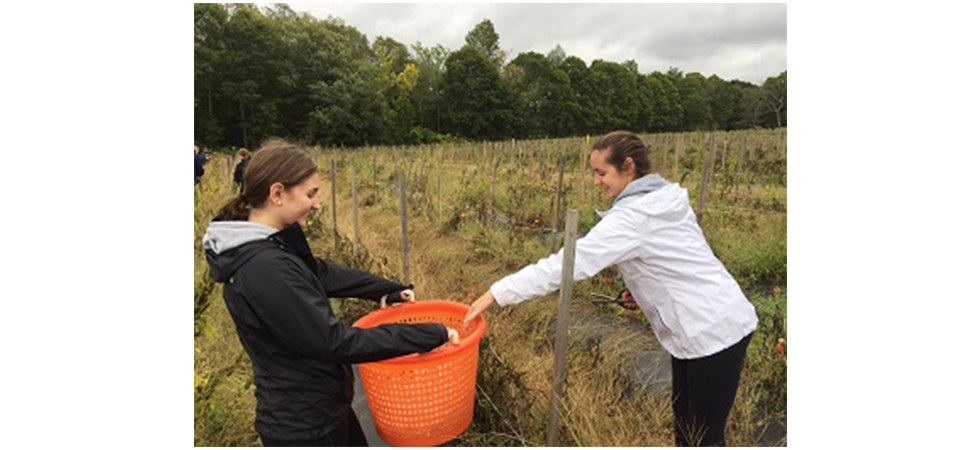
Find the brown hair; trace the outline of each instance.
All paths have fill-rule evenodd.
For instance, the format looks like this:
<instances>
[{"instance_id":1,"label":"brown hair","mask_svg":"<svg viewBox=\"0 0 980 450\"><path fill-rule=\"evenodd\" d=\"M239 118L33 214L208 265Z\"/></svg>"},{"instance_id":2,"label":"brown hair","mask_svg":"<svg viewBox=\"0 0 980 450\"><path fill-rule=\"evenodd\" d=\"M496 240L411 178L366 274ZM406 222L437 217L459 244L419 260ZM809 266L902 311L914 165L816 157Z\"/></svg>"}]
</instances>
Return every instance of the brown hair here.
<instances>
[{"instance_id":1,"label":"brown hair","mask_svg":"<svg viewBox=\"0 0 980 450\"><path fill-rule=\"evenodd\" d=\"M625 168L626 157L632 158L635 168L635 178L639 178L651 173L653 169L649 155L650 150L636 134L628 131L614 131L603 136L592 145L592 151L599 151L610 150L606 157L607 162L615 166L618 171L623 172Z\"/></svg>"},{"instance_id":2,"label":"brown hair","mask_svg":"<svg viewBox=\"0 0 980 450\"><path fill-rule=\"evenodd\" d=\"M228 200L220 210L215 220L220 221L248 220L249 209L263 206L268 198L270 186L278 182L288 189L305 181L317 171L315 163L306 153L305 149L299 145L284 139L273 138L265 142L251 159L246 168L243 177L244 191L240 195Z\"/></svg>"}]
</instances>

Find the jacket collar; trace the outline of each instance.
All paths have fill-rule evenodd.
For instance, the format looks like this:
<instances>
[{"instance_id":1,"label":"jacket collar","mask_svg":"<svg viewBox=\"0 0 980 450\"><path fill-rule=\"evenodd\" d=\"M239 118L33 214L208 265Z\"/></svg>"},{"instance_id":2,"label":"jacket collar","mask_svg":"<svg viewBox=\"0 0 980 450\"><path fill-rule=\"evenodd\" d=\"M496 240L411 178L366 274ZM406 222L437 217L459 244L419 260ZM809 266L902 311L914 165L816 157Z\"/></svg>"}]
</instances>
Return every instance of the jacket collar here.
<instances>
[{"instance_id":1,"label":"jacket collar","mask_svg":"<svg viewBox=\"0 0 980 450\"><path fill-rule=\"evenodd\" d=\"M301 227L298 223L294 223L271 235L269 239L279 244L292 253L300 257L309 268L315 273L317 273L317 267L316 260Z\"/></svg>"}]
</instances>

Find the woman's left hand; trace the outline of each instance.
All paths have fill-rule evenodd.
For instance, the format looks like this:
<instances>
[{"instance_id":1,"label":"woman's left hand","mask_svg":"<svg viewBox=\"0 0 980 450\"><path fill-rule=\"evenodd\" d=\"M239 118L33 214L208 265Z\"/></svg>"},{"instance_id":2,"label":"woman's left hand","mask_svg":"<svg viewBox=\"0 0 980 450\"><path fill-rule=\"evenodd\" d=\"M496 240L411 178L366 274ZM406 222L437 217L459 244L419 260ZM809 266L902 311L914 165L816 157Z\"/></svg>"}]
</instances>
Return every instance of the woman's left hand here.
<instances>
[{"instance_id":1,"label":"woman's left hand","mask_svg":"<svg viewBox=\"0 0 980 450\"><path fill-rule=\"evenodd\" d=\"M624 290L620 295L620 296L617 300L617 304L629 310L635 310L640 309L631 294L629 290Z\"/></svg>"},{"instance_id":2,"label":"woman's left hand","mask_svg":"<svg viewBox=\"0 0 980 450\"><path fill-rule=\"evenodd\" d=\"M480 297L480 298L473 302L469 311L465 317L463 323L464 328L468 325L469 321L478 316L491 307L495 302L492 292L489 290Z\"/></svg>"},{"instance_id":3,"label":"woman's left hand","mask_svg":"<svg viewBox=\"0 0 980 450\"><path fill-rule=\"evenodd\" d=\"M399 296L401 301L413 302L415 301L415 297L414 292L412 289L407 289L402 291L401 291Z\"/></svg>"}]
</instances>

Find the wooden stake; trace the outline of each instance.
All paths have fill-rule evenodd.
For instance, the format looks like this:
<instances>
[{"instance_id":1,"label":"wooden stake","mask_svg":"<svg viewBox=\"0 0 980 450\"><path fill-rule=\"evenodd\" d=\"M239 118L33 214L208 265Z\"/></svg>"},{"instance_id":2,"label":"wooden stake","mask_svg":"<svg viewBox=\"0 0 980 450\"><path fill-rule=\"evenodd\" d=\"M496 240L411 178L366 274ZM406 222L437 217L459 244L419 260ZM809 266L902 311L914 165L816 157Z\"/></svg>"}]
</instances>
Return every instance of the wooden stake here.
<instances>
[{"instance_id":1,"label":"wooden stake","mask_svg":"<svg viewBox=\"0 0 980 450\"><path fill-rule=\"evenodd\" d=\"M441 177L443 165L443 159L444 153L442 144L439 148L437 159L438 162L436 186L436 195L437 217L441 217L442 213L441 194Z\"/></svg>"},{"instance_id":2,"label":"wooden stake","mask_svg":"<svg viewBox=\"0 0 980 450\"><path fill-rule=\"evenodd\" d=\"M743 158L747 145L748 133L746 130L743 134L743 144L740 149L738 159L735 176L735 192L737 197L739 186L742 182L741 177Z\"/></svg>"},{"instance_id":3,"label":"wooden stake","mask_svg":"<svg viewBox=\"0 0 980 450\"><path fill-rule=\"evenodd\" d=\"M529 150L529 172L528 176L532 180L535 174L534 159L534 148L533 144L528 146Z\"/></svg>"},{"instance_id":4,"label":"wooden stake","mask_svg":"<svg viewBox=\"0 0 980 450\"><path fill-rule=\"evenodd\" d=\"M674 163L673 170L673 179L679 183L680 183L679 175L680 159L681 150L683 145L683 136L677 133L675 141Z\"/></svg>"},{"instance_id":5,"label":"wooden stake","mask_svg":"<svg viewBox=\"0 0 980 450\"><path fill-rule=\"evenodd\" d=\"M582 148L581 155L581 171L578 175L581 177L581 181L580 198L579 205L584 205L585 201L585 193L587 189L588 169L587 161L589 152L589 148L587 146Z\"/></svg>"},{"instance_id":6,"label":"wooden stake","mask_svg":"<svg viewBox=\"0 0 980 450\"><path fill-rule=\"evenodd\" d=\"M715 142L712 137L710 152L706 152L702 162L703 168L700 187L698 205L696 217L699 223L701 222L703 207L708 195L708 190L710 187L710 182L713 171L715 152Z\"/></svg>"},{"instance_id":7,"label":"wooden stake","mask_svg":"<svg viewBox=\"0 0 980 450\"><path fill-rule=\"evenodd\" d=\"M559 157L559 167L560 167L558 183L556 189L556 193L554 209L553 222L551 237L552 242L551 248L553 253L556 249L557 245L557 227L558 229L562 202L562 192L564 169L564 159Z\"/></svg>"},{"instance_id":8,"label":"wooden stake","mask_svg":"<svg viewBox=\"0 0 980 450\"><path fill-rule=\"evenodd\" d=\"M727 136L726 136L723 142L722 162L722 166L721 170L723 174L727 173L727 154L728 140Z\"/></svg>"},{"instance_id":9,"label":"wooden stake","mask_svg":"<svg viewBox=\"0 0 980 450\"><path fill-rule=\"evenodd\" d=\"M554 378L552 393L549 404L549 417L546 438L546 445L550 447L558 446L559 432L558 427L560 412L563 407L563 390L566 374L567 348L570 304L574 279L574 267L578 220L578 211L573 209L568 211L565 224L564 247L559 306L556 328L555 349L555 359L553 369Z\"/></svg>"},{"instance_id":10,"label":"wooden stake","mask_svg":"<svg viewBox=\"0 0 980 450\"><path fill-rule=\"evenodd\" d=\"M392 155L393 167L394 173L399 173L400 171L399 160L398 155L398 151L397 147L393 147L392 150Z\"/></svg>"},{"instance_id":11,"label":"wooden stake","mask_svg":"<svg viewBox=\"0 0 980 450\"><path fill-rule=\"evenodd\" d=\"M330 167L332 197L333 229L335 250L339 250L339 232L337 228L337 213L336 190L336 162L332 157Z\"/></svg>"},{"instance_id":12,"label":"wooden stake","mask_svg":"<svg viewBox=\"0 0 980 450\"><path fill-rule=\"evenodd\" d=\"M781 137L781 151L783 159L787 159L787 130L783 129Z\"/></svg>"},{"instance_id":13,"label":"wooden stake","mask_svg":"<svg viewBox=\"0 0 980 450\"><path fill-rule=\"evenodd\" d=\"M493 213L493 206L495 190L496 178L496 145L491 150L491 169L492 173L491 178L491 187L489 195L488 204L488 213L486 219L486 223L490 223L492 219Z\"/></svg>"},{"instance_id":14,"label":"wooden stake","mask_svg":"<svg viewBox=\"0 0 980 450\"><path fill-rule=\"evenodd\" d=\"M399 171L398 175L400 195L400 202L402 237L402 284L409 284L409 271L408 248L408 231L406 201L404 178L404 172Z\"/></svg>"},{"instance_id":15,"label":"wooden stake","mask_svg":"<svg viewBox=\"0 0 980 450\"><path fill-rule=\"evenodd\" d=\"M354 164L351 164L350 173L352 192L353 222L353 247L355 256L358 255L359 249L359 237L358 218L357 211L358 207L357 202L357 186L355 169Z\"/></svg>"},{"instance_id":16,"label":"wooden stake","mask_svg":"<svg viewBox=\"0 0 980 450\"><path fill-rule=\"evenodd\" d=\"M419 183L421 192L426 192L425 187L425 176L424 178L425 170L425 160L427 147L423 147L421 150L421 161L419 173Z\"/></svg>"}]
</instances>

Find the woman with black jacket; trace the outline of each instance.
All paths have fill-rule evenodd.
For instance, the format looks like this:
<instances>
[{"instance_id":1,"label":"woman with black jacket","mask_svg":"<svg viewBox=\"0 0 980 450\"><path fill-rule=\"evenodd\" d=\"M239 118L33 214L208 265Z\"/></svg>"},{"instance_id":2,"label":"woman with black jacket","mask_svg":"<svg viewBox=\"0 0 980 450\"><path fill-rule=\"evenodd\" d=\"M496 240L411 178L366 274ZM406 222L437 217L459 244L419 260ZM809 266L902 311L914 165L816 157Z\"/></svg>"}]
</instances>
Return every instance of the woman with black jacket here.
<instances>
[{"instance_id":1,"label":"woman with black jacket","mask_svg":"<svg viewBox=\"0 0 980 450\"><path fill-rule=\"evenodd\" d=\"M391 324L369 329L347 328L334 317L329 301L329 297L356 297L377 300L401 295L411 287L314 257L303 232L308 212L319 208L317 197L319 180L314 162L298 147L284 140L269 141L253 156L245 177L245 191L227 203L209 226L203 240L212 276L225 285L222 292L240 339L252 362L257 401L255 427L265 446L367 446L365 436L351 408L354 381L350 364L376 361L437 348L449 341L458 344L458 333L440 324Z\"/></svg>"},{"instance_id":2,"label":"woman with black jacket","mask_svg":"<svg viewBox=\"0 0 980 450\"><path fill-rule=\"evenodd\" d=\"M250 157L250 152L246 148L242 148L237 152L240 159L234 170L233 176L233 180L237 187L238 194L244 194L244 173L247 167Z\"/></svg>"}]
</instances>

